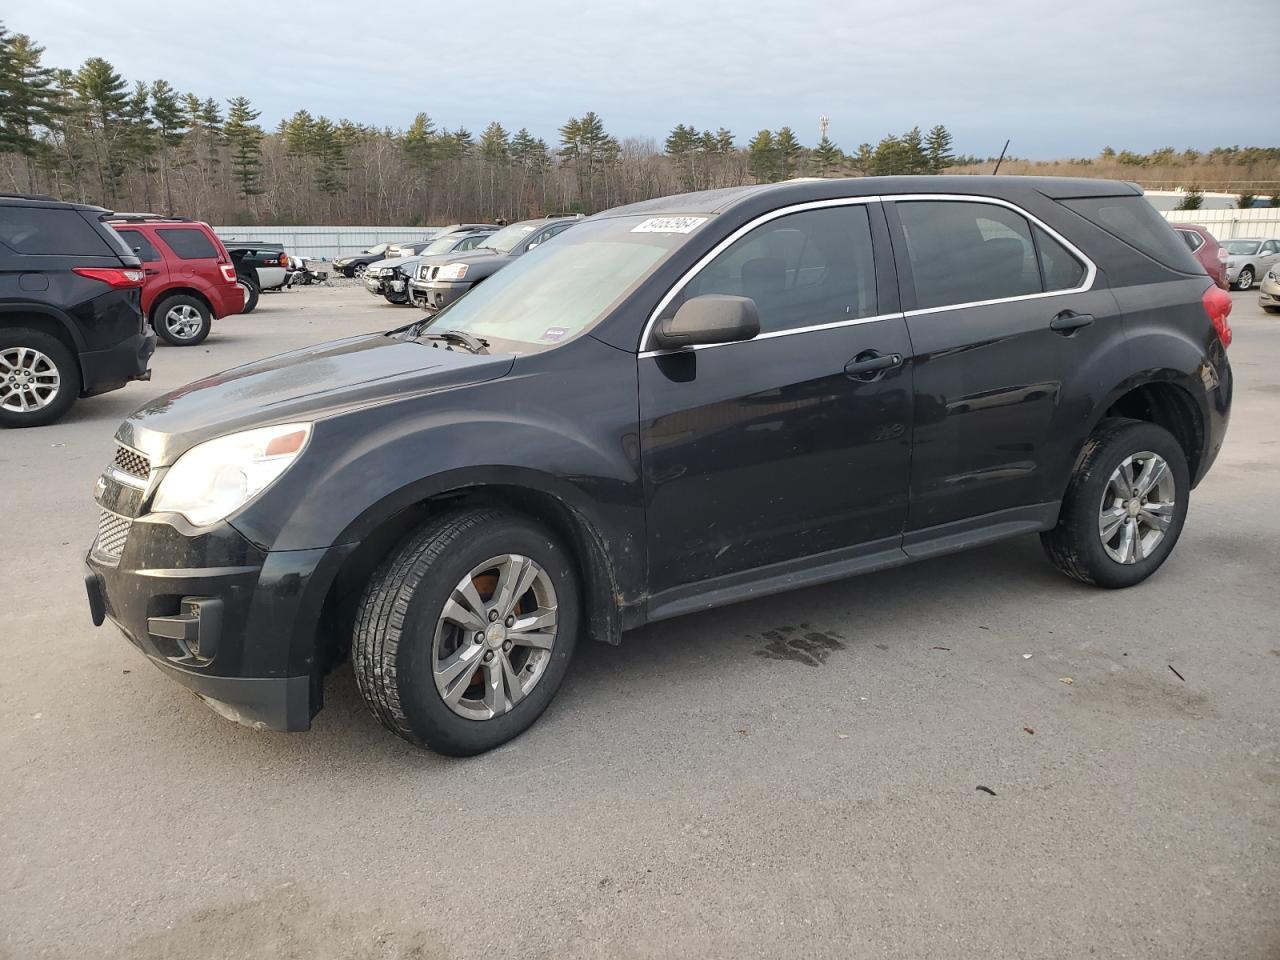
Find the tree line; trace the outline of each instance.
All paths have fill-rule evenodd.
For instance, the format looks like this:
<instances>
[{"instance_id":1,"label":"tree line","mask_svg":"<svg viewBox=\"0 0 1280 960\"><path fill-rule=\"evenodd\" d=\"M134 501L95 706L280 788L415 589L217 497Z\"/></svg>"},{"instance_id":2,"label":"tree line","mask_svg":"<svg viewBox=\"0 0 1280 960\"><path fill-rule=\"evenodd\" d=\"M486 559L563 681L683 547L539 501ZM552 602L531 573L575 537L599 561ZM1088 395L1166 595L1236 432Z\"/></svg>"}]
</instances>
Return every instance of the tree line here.
<instances>
[{"instance_id":1,"label":"tree line","mask_svg":"<svg viewBox=\"0 0 1280 960\"><path fill-rule=\"evenodd\" d=\"M661 144L646 138L618 138L594 111L566 120L551 143L521 127L513 132L494 121L475 134L464 127L446 129L421 112L402 130L299 112L266 130L252 101L242 95L223 100L177 90L166 80L128 82L106 59L93 56L74 70L45 65L43 48L26 35L9 33L0 22L0 189L95 203L117 210L155 211L222 223L424 224L504 218L510 220L548 213L589 212L679 191L778 181L800 176L935 174L945 171L988 172L982 158L953 155L952 136L943 124L889 135L846 152L823 133L815 145L806 147L791 127L759 130L742 146L732 131L677 124ZM1123 163L1130 154L1103 153Z\"/></svg>"}]
</instances>

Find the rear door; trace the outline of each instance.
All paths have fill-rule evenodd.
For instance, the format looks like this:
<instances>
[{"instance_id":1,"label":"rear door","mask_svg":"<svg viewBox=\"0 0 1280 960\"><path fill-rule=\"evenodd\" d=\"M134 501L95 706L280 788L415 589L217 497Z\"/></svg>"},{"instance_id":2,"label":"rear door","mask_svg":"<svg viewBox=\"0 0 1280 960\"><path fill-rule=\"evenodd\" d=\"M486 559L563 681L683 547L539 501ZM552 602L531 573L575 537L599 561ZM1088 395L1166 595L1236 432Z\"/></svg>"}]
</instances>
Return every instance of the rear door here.
<instances>
[{"instance_id":1,"label":"rear door","mask_svg":"<svg viewBox=\"0 0 1280 960\"><path fill-rule=\"evenodd\" d=\"M642 350L639 359L640 439L647 506L649 581L655 596L652 615L675 612L681 599L703 592L690 586L716 580L730 589L734 576L759 577L763 566L784 577L822 562L851 562L885 552L897 555L905 516L910 450L910 353L905 324L899 312L883 215L878 204L853 200L802 206L765 215L679 284L659 315L672 314L686 298L710 293L752 297L760 313L761 332L754 340L678 351Z\"/></svg>"},{"instance_id":2,"label":"rear door","mask_svg":"<svg viewBox=\"0 0 1280 960\"><path fill-rule=\"evenodd\" d=\"M1058 234L1007 202L979 197L900 197L888 206L907 324L915 356L911 501L905 546L986 524L1029 522L1052 511L1070 467L1071 445L1094 408L1063 385L1088 374L1090 357L1125 337L1115 302L1108 289L1092 290L1097 268Z\"/></svg>"},{"instance_id":3,"label":"rear door","mask_svg":"<svg viewBox=\"0 0 1280 960\"><path fill-rule=\"evenodd\" d=\"M144 314L149 315L151 307L155 299L157 291L164 289L167 284L169 276L169 269L164 257L143 231L125 226L115 226L115 231L136 254L142 262L146 278L142 293L142 309Z\"/></svg>"}]
</instances>

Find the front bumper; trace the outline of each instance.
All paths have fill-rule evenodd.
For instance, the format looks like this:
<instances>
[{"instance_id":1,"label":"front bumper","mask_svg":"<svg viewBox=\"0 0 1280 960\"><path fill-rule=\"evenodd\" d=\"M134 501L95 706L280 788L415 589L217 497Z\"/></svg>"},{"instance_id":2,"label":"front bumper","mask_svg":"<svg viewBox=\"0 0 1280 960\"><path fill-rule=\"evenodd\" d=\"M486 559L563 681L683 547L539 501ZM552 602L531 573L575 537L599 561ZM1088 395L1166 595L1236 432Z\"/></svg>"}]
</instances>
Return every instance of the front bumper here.
<instances>
[{"instance_id":1,"label":"front bumper","mask_svg":"<svg viewBox=\"0 0 1280 960\"><path fill-rule=\"evenodd\" d=\"M1269 274L1263 279L1259 289L1259 302L1260 306L1272 308L1280 307L1280 280L1271 279Z\"/></svg>"},{"instance_id":2,"label":"front bumper","mask_svg":"<svg viewBox=\"0 0 1280 960\"><path fill-rule=\"evenodd\" d=\"M156 335L152 332L141 332L106 350L79 354L82 382L82 396L87 397L117 389L134 380L150 380L149 362L156 348Z\"/></svg>"},{"instance_id":3,"label":"front bumper","mask_svg":"<svg viewBox=\"0 0 1280 960\"><path fill-rule=\"evenodd\" d=\"M366 272L363 278L363 285L368 292L374 295L383 295L385 291L385 284L383 278L379 277L372 277Z\"/></svg>"},{"instance_id":4,"label":"front bumper","mask_svg":"<svg viewBox=\"0 0 1280 960\"><path fill-rule=\"evenodd\" d=\"M318 662L316 633L329 572L345 555L347 548L268 552L258 549L226 523L202 530L186 528L182 519L150 514L129 520L121 497L99 496L106 520L100 524L100 533L86 559L88 569L85 579L91 615L96 625L109 620L164 673L193 691L218 713L252 727L286 731L305 730L323 704L323 676L329 664ZM118 524L127 523L122 547Z\"/></svg>"},{"instance_id":5,"label":"front bumper","mask_svg":"<svg viewBox=\"0 0 1280 960\"><path fill-rule=\"evenodd\" d=\"M433 312L441 310L448 306L460 298L471 289L472 284L465 281L443 281L433 280L418 288L426 293L423 299L425 308Z\"/></svg>"}]
</instances>

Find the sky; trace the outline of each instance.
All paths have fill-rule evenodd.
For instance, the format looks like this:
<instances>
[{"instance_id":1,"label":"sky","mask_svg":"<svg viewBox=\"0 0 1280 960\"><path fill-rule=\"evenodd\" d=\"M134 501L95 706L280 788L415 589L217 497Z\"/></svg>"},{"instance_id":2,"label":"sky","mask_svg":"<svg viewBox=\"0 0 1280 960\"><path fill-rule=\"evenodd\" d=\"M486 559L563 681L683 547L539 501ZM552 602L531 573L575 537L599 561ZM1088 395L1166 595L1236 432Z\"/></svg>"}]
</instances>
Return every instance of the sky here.
<instances>
[{"instance_id":1,"label":"sky","mask_svg":"<svg viewBox=\"0 0 1280 960\"><path fill-rule=\"evenodd\" d=\"M594 109L614 136L663 138L676 123L732 130L741 146L759 129L789 125L806 146L817 142L819 117L827 116L831 138L846 150L916 126L947 125L959 153L995 155L1008 137L1012 156L1040 159L1095 155L1105 146L1145 151L1163 146L1276 145L1280 134L1272 67L1280 31L1277 0L1236 0L1222 9L1189 0L878 0L706 0L577 0L451 0L442 4L410 0L311 0L307 4L262 0L89 2L85 0L6 0L1 17L11 32L27 33L46 48L47 65L74 67L93 55L107 58L129 81L161 78L203 97L249 96L267 128L296 111L403 129L420 110L451 129L461 125L476 134L495 119L512 132L522 126L553 143L564 120Z\"/></svg>"}]
</instances>

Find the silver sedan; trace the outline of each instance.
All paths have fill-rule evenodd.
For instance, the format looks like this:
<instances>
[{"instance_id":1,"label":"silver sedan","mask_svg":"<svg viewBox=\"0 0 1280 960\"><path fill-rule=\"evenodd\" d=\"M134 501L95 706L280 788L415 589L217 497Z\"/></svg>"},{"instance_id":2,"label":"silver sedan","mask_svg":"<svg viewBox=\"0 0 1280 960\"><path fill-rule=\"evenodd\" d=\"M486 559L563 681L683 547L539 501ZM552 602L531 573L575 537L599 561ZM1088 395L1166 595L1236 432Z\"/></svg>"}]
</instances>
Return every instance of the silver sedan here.
<instances>
[{"instance_id":1,"label":"silver sedan","mask_svg":"<svg viewBox=\"0 0 1280 960\"><path fill-rule=\"evenodd\" d=\"M1280 240L1260 238L1239 238L1223 241L1222 245L1227 253L1227 278L1229 284L1240 290L1250 289L1256 281L1263 277L1273 265L1280 263Z\"/></svg>"}]
</instances>

